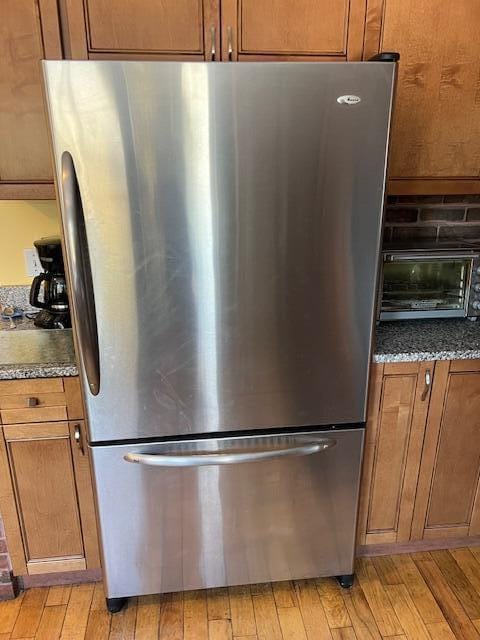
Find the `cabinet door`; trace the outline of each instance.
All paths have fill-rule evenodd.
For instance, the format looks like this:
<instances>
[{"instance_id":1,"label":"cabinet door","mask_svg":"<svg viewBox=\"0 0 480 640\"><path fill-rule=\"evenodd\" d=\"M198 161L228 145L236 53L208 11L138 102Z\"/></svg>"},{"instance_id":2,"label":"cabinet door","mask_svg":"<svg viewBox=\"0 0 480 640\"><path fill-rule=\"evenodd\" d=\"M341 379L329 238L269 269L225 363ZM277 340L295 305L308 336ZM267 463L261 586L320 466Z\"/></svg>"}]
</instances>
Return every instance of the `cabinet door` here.
<instances>
[{"instance_id":1,"label":"cabinet door","mask_svg":"<svg viewBox=\"0 0 480 640\"><path fill-rule=\"evenodd\" d=\"M61 58L60 34L55 0L3 0L0 24L0 148L0 197L53 197L52 171L47 130L42 96L40 59L45 58Z\"/></svg>"},{"instance_id":2,"label":"cabinet door","mask_svg":"<svg viewBox=\"0 0 480 640\"><path fill-rule=\"evenodd\" d=\"M149 0L118 0L114 3L109 0L63 0L61 7L65 25L64 36L66 47L66 56L75 59L112 59L116 58L125 59L206 60L218 59L220 53L219 12L218 0L165 0L153 2Z\"/></svg>"},{"instance_id":3,"label":"cabinet door","mask_svg":"<svg viewBox=\"0 0 480 640\"><path fill-rule=\"evenodd\" d=\"M399 74L394 111L389 168L391 193L401 193L409 188L422 193L443 193L455 190L454 180L461 180L458 186L459 192L478 193L480 172L480 102L478 98L478 80L480 73L480 40L477 35L480 22L480 3L473 0L460 0L439 4L430 0L369 0L369 19L366 32L366 56L379 50L400 52ZM409 185L401 184L408 179Z\"/></svg>"},{"instance_id":4,"label":"cabinet door","mask_svg":"<svg viewBox=\"0 0 480 640\"><path fill-rule=\"evenodd\" d=\"M80 570L99 566L93 503L88 455L75 441L76 428L83 428L83 423L53 422L3 426L3 461L8 461L10 479L2 476L2 509L7 506L8 517L5 521L8 544L13 547L12 562L15 573L39 574L62 571ZM9 506L12 498L15 502L19 527L14 525L12 510ZM18 549L20 543L24 554Z\"/></svg>"},{"instance_id":5,"label":"cabinet door","mask_svg":"<svg viewBox=\"0 0 480 640\"><path fill-rule=\"evenodd\" d=\"M429 401L430 389L434 366L433 362L418 363L401 363L381 365L374 365L371 376L370 393L359 516L358 535L359 544L378 544L400 542L409 540L421 453Z\"/></svg>"},{"instance_id":6,"label":"cabinet door","mask_svg":"<svg viewBox=\"0 0 480 640\"><path fill-rule=\"evenodd\" d=\"M428 539L480 535L480 503L478 495L480 461L480 360L466 361L446 361L437 363L420 472L414 519L413 534L415 539Z\"/></svg>"},{"instance_id":7,"label":"cabinet door","mask_svg":"<svg viewBox=\"0 0 480 640\"><path fill-rule=\"evenodd\" d=\"M363 39L366 5L365 0L261 0L222 0L222 54L224 60L286 59L297 60L361 59L363 48Z\"/></svg>"}]
</instances>

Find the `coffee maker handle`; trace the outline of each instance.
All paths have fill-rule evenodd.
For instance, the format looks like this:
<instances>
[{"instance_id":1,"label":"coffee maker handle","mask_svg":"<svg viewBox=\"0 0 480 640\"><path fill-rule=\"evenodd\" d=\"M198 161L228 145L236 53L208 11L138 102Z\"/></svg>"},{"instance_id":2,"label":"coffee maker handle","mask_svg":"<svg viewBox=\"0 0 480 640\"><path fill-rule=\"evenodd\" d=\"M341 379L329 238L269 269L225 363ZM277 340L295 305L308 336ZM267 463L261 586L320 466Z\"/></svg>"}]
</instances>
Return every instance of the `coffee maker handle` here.
<instances>
[{"instance_id":1,"label":"coffee maker handle","mask_svg":"<svg viewBox=\"0 0 480 640\"><path fill-rule=\"evenodd\" d=\"M48 278L46 273L42 273L34 277L31 287L30 292L30 300L29 298L30 305L41 309L45 309L47 305L46 306L46 301L41 302L38 297L40 289L41 283Z\"/></svg>"}]
</instances>

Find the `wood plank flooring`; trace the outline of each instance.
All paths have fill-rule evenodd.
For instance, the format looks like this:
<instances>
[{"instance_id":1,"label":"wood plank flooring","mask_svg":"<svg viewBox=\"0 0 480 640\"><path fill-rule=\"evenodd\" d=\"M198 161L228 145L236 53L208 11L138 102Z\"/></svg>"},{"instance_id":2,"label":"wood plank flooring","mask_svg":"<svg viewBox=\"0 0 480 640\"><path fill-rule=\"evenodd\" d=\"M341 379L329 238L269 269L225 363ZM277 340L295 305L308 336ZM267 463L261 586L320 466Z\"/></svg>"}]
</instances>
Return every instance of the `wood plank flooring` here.
<instances>
[{"instance_id":1,"label":"wood plank flooring","mask_svg":"<svg viewBox=\"0 0 480 640\"><path fill-rule=\"evenodd\" d=\"M23 640L30 638L49 640L60 638L67 640L147 640L160 638L166 640L383 640L480 640L480 548L463 549L358 559L357 578L352 589L343 591L333 578L246 586L133 598L122 612L111 616L105 609L102 583L29 589L15 600L0 603L0 640Z\"/></svg>"}]
</instances>

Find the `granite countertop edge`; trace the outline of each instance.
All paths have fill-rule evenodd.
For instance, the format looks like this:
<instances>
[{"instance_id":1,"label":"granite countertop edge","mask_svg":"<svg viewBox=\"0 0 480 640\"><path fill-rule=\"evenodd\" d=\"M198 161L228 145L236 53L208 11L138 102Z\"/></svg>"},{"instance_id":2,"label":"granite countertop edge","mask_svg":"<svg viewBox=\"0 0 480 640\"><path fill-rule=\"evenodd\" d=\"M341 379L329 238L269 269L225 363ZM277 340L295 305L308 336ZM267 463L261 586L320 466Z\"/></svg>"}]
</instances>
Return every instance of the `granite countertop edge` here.
<instances>
[{"instance_id":1,"label":"granite countertop edge","mask_svg":"<svg viewBox=\"0 0 480 640\"><path fill-rule=\"evenodd\" d=\"M393 353L374 353L372 360L374 364L382 364L402 362L416 362L438 360L457 360L480 359L480 350L469 350L467 351L429 351L415 352Z\"/></svg>"},{"instance_id":2,"label":"granite countertop edge","mask_svg":"<svg viewBox=\"0 0 480 640\"><path fill-rule=\"evenodd\" d=\"M376 328L376 338L372 358L374 363L384 363L417 362L435 360L467 360L480 358L480 322L474 322L461 318L455 319L406 320L391 322L381 322Z\"/></svg>"},{"instance_id":3,"label":"granite countertop edge","mask_svg":"<svg viewBox=\"0 0 480 640\"><path fill-rule=\"evenodd\" d=\"M41 378L68 377L78 376L78 370L76 364L42 363L42 364L0 365L0 380L28 379Z\"/></svg>"},{"instance_id":4,"label":"granite countertop edge","mask_svg":"<svg viewBox=\"0 0 480 640\"><path fill-rule=\"evenodd\" d=\"M25 379L64 377L73 377L78 376L78 370L76 365L72 364L67 364L63 365L54 363L50 364L12 365L4 365L0 366L0 380ZM454 351L389 353L373 353L372 362L376 364L383 364L405 362L413 362L442 360L480 359L480 351L472 350L468 351Z\"/></svg>"},{"instance_id":5,"label":"granite countertop edge","mask_svg":"<svg viewBox=\"0 0 480 640\"><path fill-rule=\"evenodd\" d=\"M474 323L462 319L454 320L426 320L402 321L394 323L381 323L376 328L376 342L372 356L372 362L380 364L437 360L457 360L480 359L480 322ZM73 356L73 345L69 334L61 334L63 341L62 348L50 354L50 358L60 357L63 361L44 362L24 364L0 364L0 380L78 376L78 367L71 357L66 357L65 349L70 345Z\"/></svg>"}]
</instances>

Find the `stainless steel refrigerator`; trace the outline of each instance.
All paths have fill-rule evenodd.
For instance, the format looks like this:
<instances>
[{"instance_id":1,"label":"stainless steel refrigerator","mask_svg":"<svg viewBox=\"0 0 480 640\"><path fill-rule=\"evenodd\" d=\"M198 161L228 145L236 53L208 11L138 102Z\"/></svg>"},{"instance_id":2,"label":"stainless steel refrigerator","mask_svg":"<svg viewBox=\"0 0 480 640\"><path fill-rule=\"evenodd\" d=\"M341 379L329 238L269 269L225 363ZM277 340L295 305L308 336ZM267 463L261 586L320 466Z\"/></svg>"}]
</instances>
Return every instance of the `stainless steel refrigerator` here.
<instances>
[{"instance_id":1,"label":"stainless steel refrigerator","mask_svg":"<svg viewBox=\"0 0 480 640\"><path fill-rule=\"evenodd\" d=\"M339 63L221 63L44 61L45 85L80 373L85 394L90 452L93 462L107 601L113 611L130 595L339 574L346 585L353 571L355 530L382 219L388 141L395 67L391 62Z\"/></svg>"}]
</instances>

